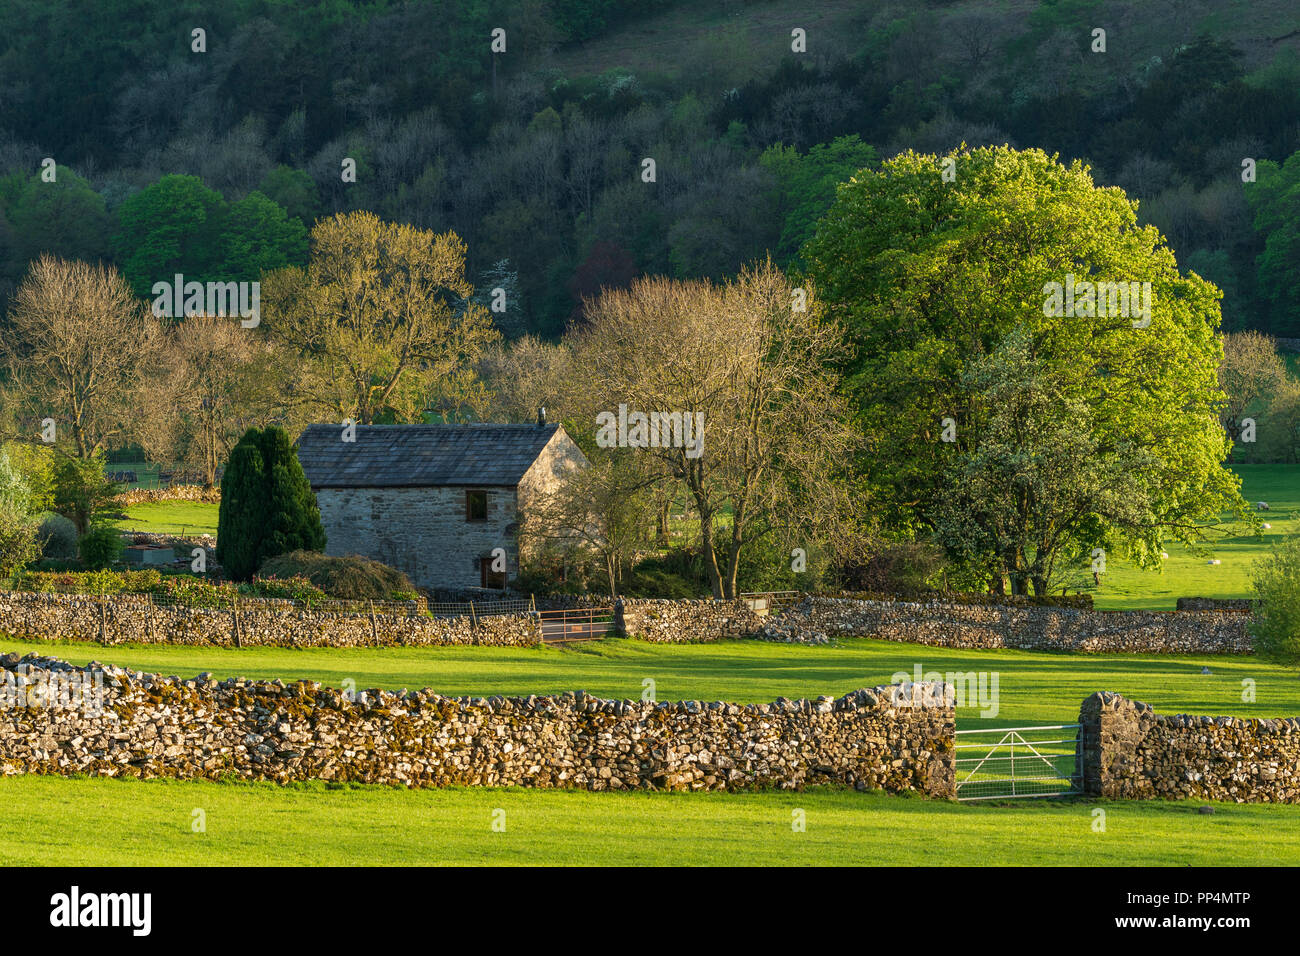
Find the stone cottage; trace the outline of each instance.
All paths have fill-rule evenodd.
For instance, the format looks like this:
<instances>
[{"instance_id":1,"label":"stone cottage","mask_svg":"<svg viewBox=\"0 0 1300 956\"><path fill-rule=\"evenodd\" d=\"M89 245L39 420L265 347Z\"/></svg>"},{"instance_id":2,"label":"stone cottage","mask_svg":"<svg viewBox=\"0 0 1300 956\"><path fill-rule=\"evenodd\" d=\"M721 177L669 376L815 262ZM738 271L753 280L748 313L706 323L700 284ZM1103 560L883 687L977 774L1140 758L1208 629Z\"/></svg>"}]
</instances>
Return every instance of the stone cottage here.
<instances>
[{"instance_id":1,"label":"stone cottage","mask_svg":"<svg viewBox=\"0 0 1300 956\"><path fill-rule=\"evenodd\" d=\"M541 422L536 424L402 425L344 426L324 423L307 427L297 442L298 457L318 501L330 556L362 555L403 570L418 587L503 587L519 570L518 523L536 494L553 489L567 469L586 466L585 456L560 425Z\"/></svg>"}]
</instances>

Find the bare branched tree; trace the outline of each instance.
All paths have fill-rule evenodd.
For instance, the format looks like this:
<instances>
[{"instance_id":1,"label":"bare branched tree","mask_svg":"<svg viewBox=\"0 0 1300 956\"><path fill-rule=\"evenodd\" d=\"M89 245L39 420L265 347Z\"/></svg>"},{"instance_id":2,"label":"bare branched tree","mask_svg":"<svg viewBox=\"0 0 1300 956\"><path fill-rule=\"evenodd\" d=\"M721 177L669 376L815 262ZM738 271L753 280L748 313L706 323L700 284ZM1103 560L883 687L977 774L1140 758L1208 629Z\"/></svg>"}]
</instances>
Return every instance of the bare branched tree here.
<instances>
[{"instance_id":1,"label":"bare branched tree","mask_svg":"<svg viewBox=\"0 0 1300 956\"><path fill-rule=\"evenodd\" d=\"M824 320L812 289L796 291L771 261L743 270L737 278L717 287L707 282L646 278L626 290L610 291L586 306L591 324L577 336L578 373L612 413L622 403L632 410L703 417L703 441L697 448L660 446L638 449L687 491L699 523L701 549L715 598L733 598L744 547L764 535L780 534L788 543L833 535L852 519L851 485L834 480L857 443L831 364L843 346L840 329Z\"/></svg>"},{"instance_id":2,"label":"bare branched tree","mask_svg":"<svg viewBox=\"0 0 1300 956\"><path fill-rule=\"evenodd\" d=\"M77 457L85 459L133 437L138 421L140 391L158 346L160 325L114 267L42 256L33 263L15 296L10 311L12 333L0 339L0 350L10 378L10 391L24 407L31 421L53 418L61 444L65 436ZM23 437L37 438L35 431Z\"/></svg>"}]
</instances>

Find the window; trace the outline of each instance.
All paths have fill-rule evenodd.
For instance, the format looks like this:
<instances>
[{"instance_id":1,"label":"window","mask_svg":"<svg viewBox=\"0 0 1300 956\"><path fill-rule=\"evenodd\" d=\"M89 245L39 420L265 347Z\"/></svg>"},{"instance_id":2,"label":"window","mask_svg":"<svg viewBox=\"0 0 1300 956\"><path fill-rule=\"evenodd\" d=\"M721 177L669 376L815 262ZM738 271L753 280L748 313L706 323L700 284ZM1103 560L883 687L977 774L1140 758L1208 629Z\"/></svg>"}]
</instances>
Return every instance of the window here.
<instances>
[{"instance_id":1,"label":"window","mask_svg":"<svg viewBox=\"0 0 1300 956\"><path fill-rule=\"evenodd\" d=\"M466 491L466 520L472 522L487 521L487 491Z\"/></svg>"}]
</instances>

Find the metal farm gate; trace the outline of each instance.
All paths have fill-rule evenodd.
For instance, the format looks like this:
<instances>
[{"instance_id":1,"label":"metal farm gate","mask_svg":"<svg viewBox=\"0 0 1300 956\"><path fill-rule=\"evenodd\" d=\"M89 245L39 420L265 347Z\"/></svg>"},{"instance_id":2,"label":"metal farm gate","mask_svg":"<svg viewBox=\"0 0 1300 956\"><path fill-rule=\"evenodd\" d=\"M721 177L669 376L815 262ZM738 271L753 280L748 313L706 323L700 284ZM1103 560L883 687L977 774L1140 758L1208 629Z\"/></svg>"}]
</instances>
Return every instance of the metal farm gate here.
<instances>
[{"instance_id":1,"label":"metal farm gate","mask_svg":"<svg viewBox=\"0 0 1300 956\"><path fill-rule=\"evenodd\" d=\"M538 615L541 625L543 643L564 643L602 639L612 633L615 626L613 606L542 611Z\"/></svg>"},{"instance_id":2,"label":"metal farm gate","mask_svg":"<svg viewBox=\"0 0 1300 956\"><path fill-rule=\"evenodd\" d=\"M1034 797L1059 797L1081 793L1080 769L1076 758L1079 724L956 731L955 758L957 799L964 801Z\"/></svg>"}]
</instances>

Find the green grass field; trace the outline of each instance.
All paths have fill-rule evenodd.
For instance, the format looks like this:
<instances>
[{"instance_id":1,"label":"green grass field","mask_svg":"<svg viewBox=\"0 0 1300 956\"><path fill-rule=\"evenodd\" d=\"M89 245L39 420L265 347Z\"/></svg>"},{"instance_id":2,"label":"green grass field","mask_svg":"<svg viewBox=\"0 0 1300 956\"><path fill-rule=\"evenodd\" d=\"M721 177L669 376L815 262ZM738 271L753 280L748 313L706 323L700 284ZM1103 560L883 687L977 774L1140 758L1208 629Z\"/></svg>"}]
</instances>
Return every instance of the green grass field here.
<instances>
[{"instance_id":1,"label":"green grass field","mask_svg":"<svg viewBox=\"0 0 1300 956\"><path fill-rule=\"evenodd\" d=\"M1199 804L1068 800L966 804L829 789L741 794L599 793L468 788L426 792L376 787L13 777L0 779L0 863L173 864L874 864L996 864L1071 865L1300 864L1300 808L1223 805L1211 817L1197 814ZM99 659L166 674L314 678L336 687L349 676L362 688L430 687L446 695L530 694L579 689L609 697L640 697L644 679L654 679L657 699L718 699L749 702L830 694L890 682L895 673L975 671L998 672L999 713L985 719L976 707L959 710L961 728L1074 722L1083 697L1098 689L1116 690L1163 711L1263 717L1300 714L1300 674L1247 657L1099 655L1090 656L1011 651L958 651L851 638L824 648L735 641L716 645L655 645L621 639L567 648L231 649L0 641L0 652L52 654L79 663ZM1093 832L1093 810L1106 809L1106 833ZM807 832L792 832L792 811L806 812ZM506 810L506 832L490 829L495 809ZM1242 702L1242 680L1255 681L1257 700ZM190 830L195 808L205 813L206 833Z\"/></svg>"},{"instance_id":2,"label":"green grass field","mask_svg":"<svg viewBox=\"0 0 1300 956\"><path fill-rule=\"evenodd\" d=\"M315 649L230 649L169 646L116 646L0 640L0 652L49 654L80 664L94 659L187 678L208 670L217 677L313 679L338 688L349 677L359 689L431 689L447 696L548 694L580 689L600 697L639 699L645 679L653 679L656 700L721 699L742 703L843 694L853 689L892 683L896 672L913 676L916 664L925 672L985 671L999 673L999 709L995 717L981 717L977 708L959 709L960 727L1073 723L1083 699L1097 690L1111 690L1148 703L1161 712L1266 717L1300 714L1300 673L1247 656L1073 655L1023 651L965 651L851 638L823 648L740 640L709 645L657 645L631 640L611 639L567 648L520 649L480 647ZM1256 702L1242 702L1244 679L1255 681Z\"/></svg>"},{"instance_id":3,"label":"green grass field","mask_svg":"<svg viewBox=\"0 0 1300 956\"><path fill-rule=\"evenodd\" d=\"M182 501L141 502L126 509L126 518L113 522L115 526L125 530L193 536L202 534L215 535L217 530L219 504L213 503Z\"/></svg>"},{"instance_id":4,"label":"green grass field","mask_svg":"<svg viewBox=\"0 0 1300 956\"><path fill-rule=\"evenodd\" d=\"M1226 537L1216 538L1202 554L1182 546L1172 546L1167 550L1170 556L1161 571L1144 571L1112 556L1099 589L1092 590L1095 606L1106 609L1173 609L1179 596L1234 598L1252 597L1251 565L1287 536L1300 533L1300 467L1292 465L1238 465L1233 468L1242 476L1242 494L1252 506L1260 500L1269 503L1269 510L1259 516L1273 527L1259 535L1248 533L1244 525L1236 524ZM1220 565L1207 564L1211 558L1220 559Z\"/></svg>"},{"instance_id":5,"label":"green grass field","mask_svg":"<svg viewBox=\"0 0 1300 956\"><path fill-rule=\"evenodd\" d=\"M515 789L402 790L377 787L294 786L32 777L0 778L0 865L475 865L1015 865L1283 865L1300 863L1300 829L1296 807L1217 804L1215 815L1198 815L1196 804L1083 801L1034 801L1005 806L973 805L836 790L726 794L596 793ZM1096 807L1106 811L1106 832L1092 831ZM504 809L505 832L492 831L493 812ZM804 811L807 832L792 831L795 810ZM194 810L203 810L206 832L193 832Z\"/></svg>"}]
</instances>

